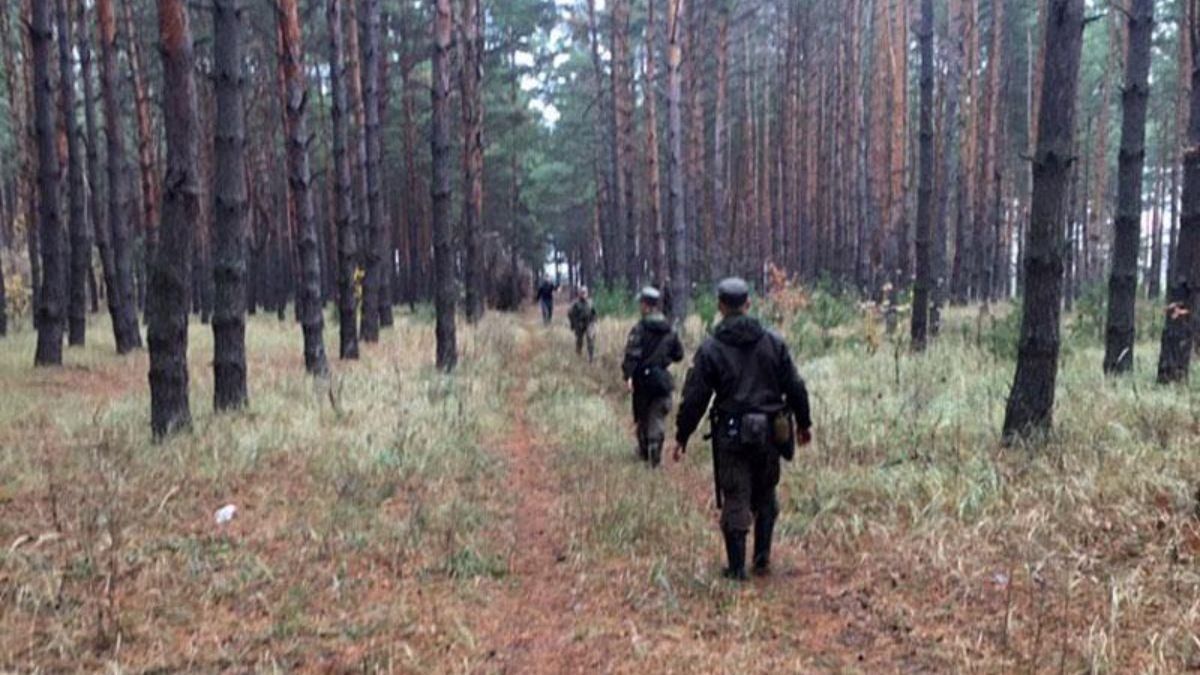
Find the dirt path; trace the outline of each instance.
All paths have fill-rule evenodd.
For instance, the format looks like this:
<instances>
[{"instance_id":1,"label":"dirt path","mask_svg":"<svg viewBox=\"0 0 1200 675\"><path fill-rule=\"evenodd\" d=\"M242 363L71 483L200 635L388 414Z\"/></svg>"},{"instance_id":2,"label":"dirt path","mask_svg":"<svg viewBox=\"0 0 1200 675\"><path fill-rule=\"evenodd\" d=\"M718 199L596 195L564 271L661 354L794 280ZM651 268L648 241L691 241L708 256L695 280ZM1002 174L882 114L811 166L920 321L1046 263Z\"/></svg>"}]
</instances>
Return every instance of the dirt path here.
<instances>
[{"instance_id":1,"label":"dirt path","mask_svg":"<svg viewBox=\"0 0 1200 675\"><path fill-rule=\"evenodd\" d=\"M530 313L523 324L527 333L521 341L514 362L517 379L510 391L507 406L512 425L509 433L498 445L497 452L509 465L508 488L516 500L513 528L515 539L513 552L509 560L509 584L502 595L488 607L489 619L484 644L488 670L519 673L548 673L571 672L581 667L578 663L572 666L569 647L574 635L572 614L574 591L566 554L567 541L563 529L558 481L550 464L553 450L535 436L530 427L526 410L532 373L531 363L538 342L545 339L541 331L534 328L542 320Z\"/></svg>"},{"instance_id":2,"label":"dirt path","mask_svg":"<svg viewBox=\"0 0 1200 675\"><path fill-rule=\"evenodd\" d=\"M512 426L493 451L508 465L507 487L515 501L509 530L514 538L508 577L479 618L478 671L512 673L624 672L638 661L629 648L638 641L638 628L613 630L614 616L620 625L639 626L648 640L668 650L663 654L707 654L715 666L728 646L719 647L719 612L706 605L692 607L693 614L669 628L595 583L607 573L619 576L621 561L594 561L595 569L577 569L568 558L569 535L562 479L554 465L555 447L531 426L527 409L538 377L534 357L550 337L542 327L540 316L531 313L522 318L522 335L510 366L513 379L506 403ZM741 598L778 623L786 645L762 643L753 649L753 671L791 669L798 663L834 668L841 665L890 668L903 663L901 670L921 671L929 666L914 657L913 643L893 628L878 601L879 579L856 556L815 550L803 539L777 536L772 576L752 581ZM713 501L712 477L706 463L686 462L678 464L668 461L663 479L713 518L712 559L723 558ZM620 409L624 401L610 395L607 402ZM699 451L702 443L698 435L690 450ZM680 629L691 631L683 638Z\"/></svg>"}]
</instances>

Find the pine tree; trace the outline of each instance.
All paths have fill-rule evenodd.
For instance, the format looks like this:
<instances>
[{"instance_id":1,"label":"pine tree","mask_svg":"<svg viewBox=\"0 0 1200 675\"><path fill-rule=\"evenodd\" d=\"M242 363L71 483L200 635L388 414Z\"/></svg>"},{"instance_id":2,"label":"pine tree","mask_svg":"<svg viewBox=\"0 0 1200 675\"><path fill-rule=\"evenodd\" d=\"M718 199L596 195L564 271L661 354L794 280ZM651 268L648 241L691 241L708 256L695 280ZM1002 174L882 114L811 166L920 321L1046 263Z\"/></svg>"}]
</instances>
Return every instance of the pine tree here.
<instances>
[{"instance_id":1,"label":"pine tree","mask_svg":"<svg viewBox=\"0 0 1200 675\"><path fill-rule=\"evenodd\" d=\"M167 142L166 170L163 182L162 223L150 266L147 302L148 345L150 357L151 427L155 437L162 437L189 427L191 422L188 391L189 377L187 362L190 276L194 233L199 224L202 192L199 173L198 148L200 137L194 69L193 43L185 0L158 0L159 33L163 71L163 119Z\"/></svg>"},{"instance_id":2,"label":"pine tree","mask_svg":"<svg viewBox=\"0 0 1200 675\"><path fill-rule=\"evenodd\" d=\"M1062 242L1066 211L1065 195L1072 161L1076 94L1082 45L1084 0L1049 0L1044 49L1045 71L1041 101L1037 150L1033 160L1034 181L1025 259L1027 290L1022 317L1016 374L1009 398L1003 428L1004 439L1011 442L1038 433L1049 433L1052 423L1060 344L1060 320L1063 275Z\"/></svg>"},{"instance_id":3,"label":"pine tree","mask_svg":"<svg viewBox=\"0 0 1200 675\"><path fill-rule=\"evenodd\" d=\"M245 154L245 115L242 98L243 82L242 45L244 26L242 0L214 0L214 83L216 98L216 115L214 133L213 238L215 302L212 323L214 338L214 404L217 411L240 409L248 402L245 344L246 282L246 241L248 208Z\"/></svg>"}]
</instances>

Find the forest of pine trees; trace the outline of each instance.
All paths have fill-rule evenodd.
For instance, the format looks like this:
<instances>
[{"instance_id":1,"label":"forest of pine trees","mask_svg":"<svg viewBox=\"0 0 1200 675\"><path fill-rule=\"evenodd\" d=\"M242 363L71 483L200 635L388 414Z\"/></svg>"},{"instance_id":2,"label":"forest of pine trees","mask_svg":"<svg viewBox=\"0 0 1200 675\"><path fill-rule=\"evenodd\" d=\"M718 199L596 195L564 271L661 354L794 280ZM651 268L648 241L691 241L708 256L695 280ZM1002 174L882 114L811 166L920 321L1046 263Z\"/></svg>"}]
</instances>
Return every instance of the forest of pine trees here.
<instances>
[{"instance_id":1,"label":"forest of pine trees","mask_svg":"<svg viewBox=\"0 0 1200 675\"><path fill-rule=\"evenodd\" d=\"M647 283L662 286L677 318L719 277L738 274L763 289L774 272L865 301L907 306L916 351L937 337L945 306L1023 300L1018 366L1004 431L1021 436L1050 425L1062 312L1099 293L1107 300L1104 371L1126 374L1134 361L1137 304L1167 297L1158 378L1165 383L1186 378L1192 348L1200 218L1200 159L1188 151L1200 132L1194 62L1200 18L1187 0L758 0L428 0L46 0L0 0L3 112L0 128L0 334L22 315L38 329L37 365L61 364L64 344L85 344L88 314L106 304L118 353L139 349L146 324L156 434L188 424L186 324L212 323L216 408L240 408L249 401L245 316L265 311L298 321L307 371L326 375L324 319L337 323L337 356L352 360L392 325L393 307L433 303L439 368L452 370L457 362L455 315L475 323L488 310L516 308L549 261L562 282L627 294Z\"/></svg>"}]
</instances>

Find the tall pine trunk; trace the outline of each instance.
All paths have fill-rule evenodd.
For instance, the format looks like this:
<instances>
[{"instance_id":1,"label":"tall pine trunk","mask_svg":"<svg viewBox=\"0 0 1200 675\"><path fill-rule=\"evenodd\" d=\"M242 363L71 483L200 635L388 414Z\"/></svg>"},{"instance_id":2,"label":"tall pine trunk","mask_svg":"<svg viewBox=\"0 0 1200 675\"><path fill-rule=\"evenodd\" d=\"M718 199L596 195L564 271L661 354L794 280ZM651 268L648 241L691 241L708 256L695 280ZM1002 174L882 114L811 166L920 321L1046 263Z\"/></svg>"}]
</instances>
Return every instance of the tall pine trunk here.
<instances>
[{"instance_id":1,"label":"tall pine trunk","mask_svg":"<svg viewBox=\"0 0 1200 675\"><path fill-rule=\"evenodd\" d=\"M919 37L921 61L920 68L919 173L916 239L916 274L913 292L913 310L911 322L912 347L916 351L923 351L926 346L928 330L930 289L932 278L930 247L933 227L934 152L933 131L933 35L934 13L932 0L921 0L921 20Z\"/></svg>"},{"instance_id":2,"label":"tall pine trunk","mask_svg":"<svg viewBox=\"0 0 1200 675\"><path fill-rule=\"evenodd\" d=\"M83 162L83 151L80 144L80 130L76 120L75 71L71 59L72 41L72 21L66 0L58 0L58 47L64 128L67 138L68 183L70 258L67 288L69 298L68 309L68 343L73 346L85 345L87 302L87 276L91 253L91 242L88 234Z\"/></svg>"},{"instance_id":3,"label":"tall pine trunk","mask_svg":"<svg viewBox=\"0 0 1200 675\"><path fill-rule=\"evenodd\" d=\"M432 166L433 238L434 260L436 328L436 366L447 373L455 368L457 361L455 327L456 281L455 277L450 216L451 197L450 170L449 106L453 20L451 0L432 0L434 15L433 35L434 43L432 66L432 119L431 124Z\"/></svg>"},{"instance_id":4,"label":"tall pine trunk","mask_svg":"<svg viewBox=\"0 0 1200 675\"><path fill-rule=\"evenodd\" d=\"M158 0L159 30L163 71L163 117L167 143L161 225L150 268L147 304L148 343L150 360L151 428L157 438L190 426L187 355L188 343L189 291L193 239L200 219L202 192L198 162L199 128L192 39L185 0Z\"/></svg>"},{"instance_id":5,"label":"tall pine trunk","mask_svg":"<svg viewBox=\"0 0 1200 675\"><path fill-rule=\"evenodd\" d=\"M345 60L347 92L352 124L348 125L353 186L352 214L359 239L359 260L362 276L359 288L361 302L359 320L359 339L365 343L378 342L379 318L372 270L378 257L373 234L368 183L368 169L369 161L363 63L360 39L361 34L358 16L359 5L365 0L345 0L345 43L343 56Z\"/></svg>"},{"instance_id":6,"label":"tall pine trunk","mask_svg":"<svg viewBox=\"0 0 1200 675\"><path fill-rule=\"evenodd\" d=\"M938 192L939 205L936 219L932 258L933 287L931 291L930 333L937 337L941 328L941 312L948 288L947 261L947 240L950 228L951 204L957 204L961 199L962 191L959 172L961 152L958 141L960 137L959 103L963 48L961 0L951 0L947 25L948 36L946 52L949 61L945 83L944 101L941 188Z\"/></svg>"},{"instance_id":7,"label":"tall pine trunk","mask_svg":"<svg viewBox=\"0 0 1200 675\"><path fill-rule=\"evenodd\" d=\"M646 145L647 203L649 210L647 217L649 225L652 276L654 284L660 285L666 282L666 238L664 234L661 210L659 141L658 133L656 52L657 48L656 0L647 0L647 14L645 56L645 76L644 89L646 120Z\"/></svg>"},{"instance_id":8,"label":"tall pine trunk","mask_svg":"<svg viewBox=\"0 0 1200 675\"><path fill-rule=\"evenodd\" d=\"M1196 278L1200 270L1200 149L1200 69L1190 69L1190 115L1183 158L1184 173L1177 241L1173 238L1174 251L1171 256L1167 299L1166 320L1161 339L1161 348L1158 369L1158 381L1163 384L1185 381L1189 374L1191 353L1194 345L1195 310L1200 292L1200 279ZM1200 41L1195 38L1200 19L1189 9L1183 32L1193 38L1189 40L1191 64L1200 63ZM1188 64L1180 62L1181 70Z\"/></svg>"},{"instance_id":9,"label":"tall pine trunk","mask_svg":"<svg viewBox=\"0 0 1200 675\"><path fill-rule=\"evenodd\" d=\"M668 211L671 215L671 254L670 259L671 275L670 284L672 317L679 323L686 319L689 310L690 292L689 267L689 240L683 200L683 158L682 89L681 76L682 56L681 43L685 0L667 0L668 137L669 155L668 171L669 199Z\"/></svg>"},{"instance_id":10,"label":"tall pine trunk","mask_svg":"<svg viewBox=\"0 0 1200 675\"><path fill-rule=\"evenodd\" d=\"M1062 249L1067 204L1065 200L1071 165L1075 115L1075 102L1083 35L1084 0L1049 0L1045 38L1045 65L1037 151L1033 159L1033 190L1025 260L1027 284L1018 349L1017 368L1004 419L1003 435L1007 442L1039 434L1051 430L1060 345L1060 320L1063 270Z\"/></svg>"},{"instance_id":11,"label":"tall pine trunk","mask_svg":"<svg viewBox=\"0 0 1200 675\"><path fill-rule=\"evenodd\" d=\"M288 183L298 247L301 276L297 305L303 335L306 372L316 376L329 373L323 334L324 326L321 298L321 264L316 219L314 215L308 147L307 106L308 101L307 84L303 70L302 41L297 0L279 0L279 15L286 102Z\"/></svg>"},{"instance_id":12,"label":"tall pine trunk","mask_svg":"<svg viewBox=\"0 0 1200 675\"><path fill-rule=\"evenodd\" d=\"M1142 212L1142 188L1145 151L1145 136L1154 6L1154 0L1134 0L1128 19L1128 45L1123 102L1123 119L1118 171L1119 176L1118 197L1110 278L1104 369L1107 374L1128 373L1132 369L1135 343L1135 313Z\"/></svg>"},{"instance_id":13,"label":"tall pine trunk","mask_svg":"<svg viewBox=\"0 0 1200 675\"><path fill-rule=\"evenodd\" d=\"M152 258L157 241L157 230L160 220L158 189L155 165L155 141L152 125L150 95L146 80L139 37L133 11L134 0L122 0L125 35L127 40L126 51L130 68L130 78L133 86L137 144L137 152L141 194L142 220L141 234L143 238L142 257L138 262L138 269L144 272Z\"/></svg>"},{"instance_id":14,"label":"tall pine trunk","mask_svg":"<svg viewBox=\"0 0 1200 675\"><path fill-rule=\"evenodd\" d=\"M381 188L381 150L379 102L379 64L380 0L363 0L361 4L362 94L362 135L366 150L366 160L364 170L366 185L366 202L361 208L365 214L364 223L364 271L361 328L362 339L367 342L378 342L381 305L388 300L384 296L388 241L384 221Z\"/></svg>"},{"instance_id":15,"label":"tall pine trunk","mask_svg":"<svg viewBox=\"0 0 1200 675\"><path fill-rule=\"evenodd\" d=\"M339 357L344 360L359 357L356 289L356 278L358 258L358 239L351 214L353 191L348 144L348 116L343 33L343 0L327 0L327 13L330 53L330 74L332 97L331 115L333 142L334 199L333 210L338 242Z\"/></svg>"},{"instance_id":16,"label":"tall pine trunk","mask_svg":"<svg viewBox=\"0 0 1200 675\"><path fill-rule=\"evenodd\" d=\"M1165 167L1160 164L1155 172L1151 244L1149 255L1149 264L1147 272L1147 300L1156 301L1161 297L1161 281L1163 264L1164 224L1164 217L1166 193L1165 189L1167 181Z\"/></svg>"},{"instance_id":17,"label":"tall pine trunk","mask_svg":"<svg viewBox=\"0 0 1200 675\"><path fill-rule=\"evenodd\" d=\"M103 101L107 147L108 229L108 240L111 247L113 279L105 281L108 288L108 302L118 354L125 354L142 346L134 293L130 228L127 211L128 189L124 138L122 129L118 87L116 26L112 0L96 0L97 22L100 31L101 53L101 94Z\"/></svg>"},{"instance_id":18,"label":"tall pine trunk","mask_svg":"<svg viewBox=\"0 0 1200 675\"><path fill-rule=\"evenodd\" d=\"M53 7L49 1L35 0L32 4L32 14L29 29L33 49L32 60L34 119L38 158L39 222L40 247L43 277L36 317L38 337L34 364L40 366L62 365L62 355L66 282L66 271L61 216L58 199L59 192L59 168L51 58L54 33L52 18Z\"/></svg>"},{"instance_id":19,"label":"tall pine trunk","mask_svg":"<svg viewBox=\"0 0 1200 675\"><path fill-rule=\"evenodd\" d=\"M91 45L89 30L90 23L87 17L87 3L79 2L78 7L78 30L77 46L80 62L86 136L86 151L88 195L88 212L91 227L89 241L94 239L100 259L106 298L112 296L114 280L113 259L109 236L109 229L103 208L104 203L101 197L99 146L100 140L96 117ZM89 253L88 263L89 273L91 269Z\"/></svg>"},{"instance_id":20,"label":"tall pine trunk","mask_svg":"<svg viewBox=\"0 0 1200 675\"><path fill-rule=\"evenodd\" d=\"M482 72L484 53L484 42L482 32L483 18L479 0L464 0L460 46L461 50L461 98L463 137L463 187L464 193L461 237L464 244L465 309L467 321L476 322L482 317L484 310L483 273L480 248L483 220L483 121Z\"/></svg>"},{"instance_id":21,"label":"tall pine trunk","mask_svg":"<svg viewBox=\"0 0 1200 675\"><path fill-rule=\"evenodd\" d=\"M245 153L245 115L243 104L242 34L244 30L242 0L214 0L214 85L216 96L216 114L214 136L213 231L213 256L215 301L212 325L214 336L214 406L219 411L243 408L248 401L245 350L247 191Z\"/></svg>"},{"instance_id":22,"label":"tall pine trunk","mask_svg":"<svg viewBox=\"0 0 1200 675\"><path fill-rule=\"evenodd\" d=\"M622 250L626 288L637 288L640 270L640 258L638 248L638 229L635 214L635 144L633 124L633 88L629 42L630 9L629 0L613 0L612 5L612 65L613 101L618 134L614 140L620 147L617 170L620 174L618 182L623 192L620 202L623 210L619 215L619 236L623 238Z\"/></svg>"}]
</instances>

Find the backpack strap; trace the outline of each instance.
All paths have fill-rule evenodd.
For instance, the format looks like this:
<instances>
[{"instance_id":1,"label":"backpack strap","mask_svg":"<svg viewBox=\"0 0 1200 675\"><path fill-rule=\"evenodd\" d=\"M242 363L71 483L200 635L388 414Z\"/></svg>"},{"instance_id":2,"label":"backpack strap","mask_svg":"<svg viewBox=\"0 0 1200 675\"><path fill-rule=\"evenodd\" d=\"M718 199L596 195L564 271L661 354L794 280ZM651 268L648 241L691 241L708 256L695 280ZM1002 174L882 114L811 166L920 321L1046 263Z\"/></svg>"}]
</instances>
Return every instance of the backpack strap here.
<instances>
[{"instance_id":1,"label":"backpack strap","mask_svg":"<svg viewBox=\"0 0 1200 675\"><path fill-rule=\"evenodd\" d=\"M668 331L659 336L652 349L640 361L638 365L639 370L653 364L654 360L660 355L660 351L662 347L666 342L672 331Z\"/></svg>"}]
</instances>

